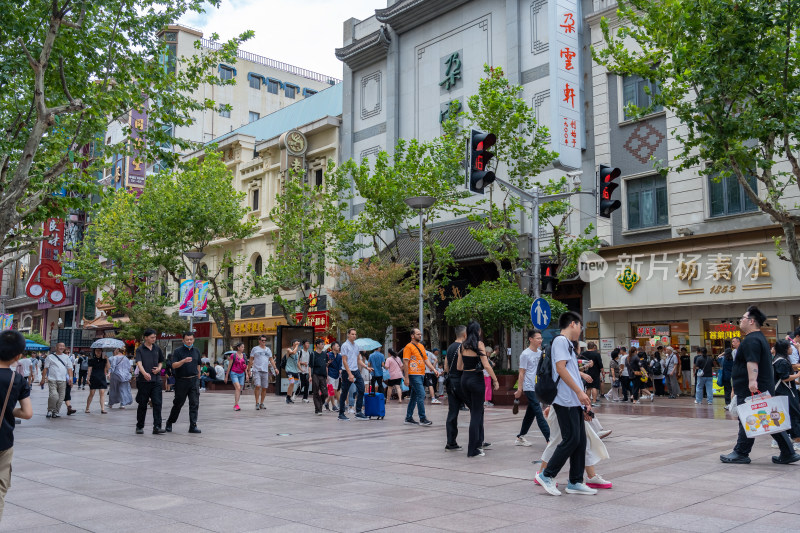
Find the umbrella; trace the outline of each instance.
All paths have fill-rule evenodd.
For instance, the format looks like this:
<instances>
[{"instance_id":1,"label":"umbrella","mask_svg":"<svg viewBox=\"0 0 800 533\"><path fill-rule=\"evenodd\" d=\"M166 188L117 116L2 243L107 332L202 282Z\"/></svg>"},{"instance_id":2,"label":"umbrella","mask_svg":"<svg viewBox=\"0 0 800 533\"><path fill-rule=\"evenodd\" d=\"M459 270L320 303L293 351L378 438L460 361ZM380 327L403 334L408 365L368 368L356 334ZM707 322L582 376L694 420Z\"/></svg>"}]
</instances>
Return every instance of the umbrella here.
<instances>
[{"instance_id":1,"label":"umbrella","mask_svg":"<svg viewBox=\"0 0 800 533\"><path fill-rule=\"evenodd\" d=\"M30 340L26 340L26 345L25 350L30 351L44 351L49 350L49 346L42 345Z\"/></svg>"},{"instance_id":2,"label":"umbrella","mask_svg":"<svg viewBox=\"0 0 800 533\"><path fill-rule=\"evenodd\" d=\"M112 338L101 338L92 343L91 348L93 349L97 348L104 349L108 349L125 348L125 342Z\"/></svg>"},{"instance_id":3,"label":"umbrella","mask_svg":"<svg viewBox=\"0 0 800 533\"><path fill-rule=\"evenodd\" d=\"M370 351L382 346L382 343L372 339L368 338L358 338L355 342L360 351Z\"/></svg>"}]
</instances>

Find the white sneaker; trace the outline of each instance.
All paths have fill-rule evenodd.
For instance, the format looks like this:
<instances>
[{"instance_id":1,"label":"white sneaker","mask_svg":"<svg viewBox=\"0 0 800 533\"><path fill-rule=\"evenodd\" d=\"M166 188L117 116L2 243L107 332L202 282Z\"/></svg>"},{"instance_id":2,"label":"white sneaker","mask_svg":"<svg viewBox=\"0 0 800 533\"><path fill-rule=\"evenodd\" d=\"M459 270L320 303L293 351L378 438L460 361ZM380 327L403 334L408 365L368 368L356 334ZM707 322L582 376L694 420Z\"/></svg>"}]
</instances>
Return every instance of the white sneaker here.
<instances>
[{"instance_id":1,"label":"white sneaker","mask_svg":"<svg viewBox=\"0 0 800 533\"><path fill-rule=\"evenodd\" d=\"M202 392L206 391L206 388L200 388L199 390Z\"/></svg>"},{"instance_id":2,"label":"white sneaker","mask_svg":"<svg viewBox=\"0 0 800 533\"><path fill-rule=\"evenodd\" d=\"M776 448L780 448L779 447L778 443L774 440L772 440L771 444L771 448L778 449Z\"/></svg>"},{"instance_id":3,"label":"white sneaker","mask_svg":"<svg viewBox=\"0 0 800 533\"><path fill-rule=\"evenodd\" d=\"M560 496L561 492L557 488L553 479L545 477L541 472L537 472L535 476L535 481L550 494L554 496Z\"/></svg>"},{"instance_id":4,"label":"white sneaker","mask_svg":"<svg viewBox=\"0 0 800 533\"><path fill-rule=\"evenodd\" d=\"M303 403L309 403L310 401L311 400L305 399L303 399Z\"/></svg>"},{"instance_id":5,"label":"white sneaker","mask_svg":"<svg viewBox=\"0 0 800 533\"><path fill-rule=\"evenodd\" d=\"M520 446L529 447L533 444L522 436L516 438L515 443L516 446Z\"/></svg>"},{"instance_id":6,"label":"white sneaker","mask_svg":"<svg viewBox=\"0 0 800 533\"><path fill-rule=\"evenodd\" d=\"M348 408L348 413L351 414L355 414L355 409L353 407L349 407L351 408Z\"/></svg>"},{"instance_id":7,"label":"white sneaker","mask_svg":"<svg viewBox=\"0 0 800 533\"><path fill-rule=\"evenodd\" d=\"M724 407L725 410L730 410L730 404L726 404Z\"/></svg>"},{"instance_id":8,"label":"white sneaker","mask_svg":"<svg viewBox=\"0 0 800 533\"><path fill-rule=\"evenodd\" d=\"M431 404L441 404L441 401L435 398L431 400Z\"/></svg>"},{"instance_id":9,"label":"white sneaker","mask_svg":"<svg viewBox=\"0 0 800 533\"><path fill-rule=\"evenodd\" d=\"M612 489L612 483L605 480L597 473L594 477L590 478L586 481L586 486L592 489Z\"/></svg>"},{"instance_id":10,"label":"white sneaker","mask_svg":"<svg viewBox=\"0 0 800 533\"><path fill-rule=\"evenodd\" d=\"M588 495L597 495L597 490L589 487L583 483L575 483L577 484L568 483L566 490L567 494Z\"/></svg>"},{"instance_id":11,"label":"white sneaker","mask_svg":"<svg viewBox=\"0 0 800 533\"><path fill-rule=\"evenodd\" d=\"M484 407L493 407L494 405L493 403L485 401L484 403Z\"/></svg>"},{"instance_id":12,"label":"white sneaker","mask_svg":"<svg viewBox=\"0 0 800 533\"><path fill-rule=\"evenodd\" d=\"M601 431L597 433L598 437L601 439L603 439L608 436L612 433L612 430L601 430Z\"/></svg>"},{"instance_id":13,"label":"white sneaker","mask_svg":"<svg viewBox=\"0 0 800 533\"><path fill-rule=\"evenodd\" d=\"M796 442L794 442L793 445L793 449L796 451L800 451L800 443Z\"/></svg>"}]
</instances>

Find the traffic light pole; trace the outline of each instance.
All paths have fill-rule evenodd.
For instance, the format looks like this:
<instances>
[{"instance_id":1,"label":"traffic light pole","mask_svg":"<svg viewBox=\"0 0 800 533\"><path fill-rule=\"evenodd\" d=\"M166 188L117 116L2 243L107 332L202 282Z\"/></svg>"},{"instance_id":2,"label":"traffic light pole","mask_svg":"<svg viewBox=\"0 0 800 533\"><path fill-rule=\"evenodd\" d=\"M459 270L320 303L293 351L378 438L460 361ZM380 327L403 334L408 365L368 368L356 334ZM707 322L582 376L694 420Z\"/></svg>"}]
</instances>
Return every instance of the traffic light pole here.
<instances>
[{"instance_id":1,"label":"traffic light pole","mask_svg":"<svg viewBox=\"0 0 800 533\"><path fill-rule=\"evenodd\" d=\"M545 195L543 194L538 186L534 186L531 191L526 191L496 176L495 181L520 196L521 199L531 202L532 206L532 274L533 294L534 298L540 298L540 251L539 228L538 222L539 218L539 207L540 203L562 200L570 198L573 194L587 194L596 195L596 190L584 191L578 191Z\"/></svg>"}]
</instances>

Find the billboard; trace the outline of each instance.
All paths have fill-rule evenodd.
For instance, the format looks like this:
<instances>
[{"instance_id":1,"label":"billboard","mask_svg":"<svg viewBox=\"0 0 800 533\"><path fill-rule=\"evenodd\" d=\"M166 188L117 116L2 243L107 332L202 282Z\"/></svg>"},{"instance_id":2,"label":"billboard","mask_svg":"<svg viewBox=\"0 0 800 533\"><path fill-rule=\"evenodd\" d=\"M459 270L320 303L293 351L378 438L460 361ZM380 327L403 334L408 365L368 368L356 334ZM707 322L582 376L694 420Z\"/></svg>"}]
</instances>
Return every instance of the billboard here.
<instances>
[{"instance_id":1,"label":"billboard","mask_svg":"<svg viewBox=\"0 0 800 533\"><path fill-rule=\"evenodd\" d=\"M179 316L188 316L203 317L207 316L208 302L209 282L200 280L182 279L180 283L179 298Z\"/></svg>"}]
</instances>

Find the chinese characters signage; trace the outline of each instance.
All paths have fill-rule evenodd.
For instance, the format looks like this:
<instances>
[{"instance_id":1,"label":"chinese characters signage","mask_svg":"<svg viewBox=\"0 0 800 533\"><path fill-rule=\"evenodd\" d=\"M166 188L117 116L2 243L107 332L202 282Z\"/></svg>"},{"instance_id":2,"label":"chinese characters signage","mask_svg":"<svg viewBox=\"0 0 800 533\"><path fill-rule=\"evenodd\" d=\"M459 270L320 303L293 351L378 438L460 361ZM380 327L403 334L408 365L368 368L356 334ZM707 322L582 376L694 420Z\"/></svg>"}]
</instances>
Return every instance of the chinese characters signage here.
<instances>
[{"instance_id":1,"label":"chinese characters signage","mask_svg":"<svg viewBox=\"0 0 800 533\"><path fill-rule=\"evenodd\" d=\"M554 137L556 144L553 148L559 153L558 160L564 167L581 168L582 128L582 103L580 83L580 48L581 22L580 5L576 0L558 0L550 5L555 8L550 10L550 25L552 33L555 37L550 47L551 97L551 108L553 129L556 133Z\"/></svg>"},{"instance_id":2,"label":"chinese characters signage","mask_svg":"<svg viewBox=\"0 0 800 533\"><path fill-rule=\"evenodd\" d=\"M255 336L263 334L268 335L276 335L278 325L286 325L285 319L281 317L266 318L234 321L230 323L231 333L234 337L240 337ZM220 338L223 336L215 323L212 332L214 338Z\"/></svg>"},{"instance_id":3,"label":"chinese characters signage","mask_svg":"<svg viewBox=\"0 0 800 533\"><path fill-rule=\"evenodd\" d=\"M26 286L26 293L29 297L41 300L45 298L53 305L60 305L64 303L66 298L64 284L59 279L62 273L60 259L63 251L64 231L64 220L52 218L45 221L43 234L44 238L40 246L40 261L31 274Z\"/></svg>"},{"instance_id":4,"label":"chinese characters signage","mask_svg":"<svg viewBox=\"0 0 800 533\"><path fill-rule=\"evenodd\" d=\"M705 338L709 340L717 340L732 339L736 337L741 337L739 327L731 323L721 323L723 324L712 325L706 333Z\"/></svg>"},{"instance_id":5,"label":"chinese characters signage","mask_svg":"<svg viewBox=\"0 0 800 533\"><path fill-rule=\"evenodd\" d=\"M443 65L443 78L439 84L442 88L448 91L455 87L457 83L462 77L461 68L462 64L459 50L444 58Z\"/></svg>"},{"instance_id":6,"label":"chinese characters signage","mask_svg":"<svg viewBox=\"0 0 800 533\"><path fill-rule=\"evenodd\" d=\"M127 185L131 187L144 187L146 174L145 165L141 152L144 148L143 144L145 140L144 136L147 128L147 121L146 108L141 111L135 108L130 112L131 128L131 133L130 137L131 141L132 154L128 161L128 174Z\"/></svg>"},{"instance_id":7,"label":"chinese characters signage","mask_svg":"<svg viewBox=\"0 0 800 533\"><path fill-rule=\"evenodd\" d=\"M305 323L300 325L314 327L315 333L326 333L329 327L329 311L312 311L307 313L307 318ZM298 322L302 319L302 313L298 313L294 316Z\"/></svg>"},{"instance_id":8,"label":"chinese characters signage","mask_svg":"<svg viewBox=\"0 0 800 533\"><path fill-rule=\"evenodd\" d=\"M655 325L653 326L637 326L637 337L641 338L646 337L651 337L656 336L661 337L670 335L670 327L667 325Z\"/></svg>"}]
</instances>

